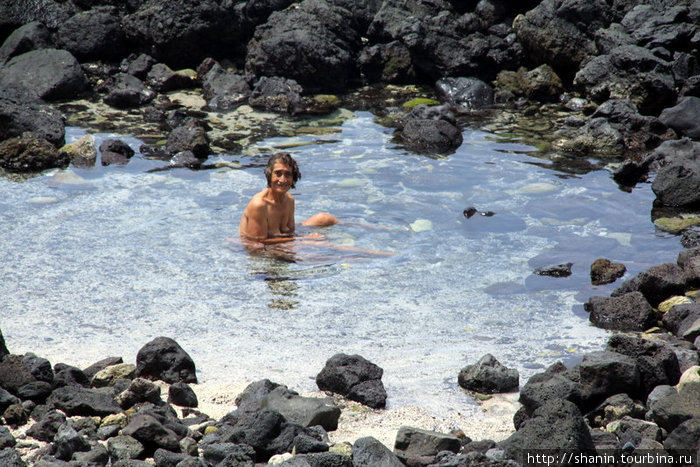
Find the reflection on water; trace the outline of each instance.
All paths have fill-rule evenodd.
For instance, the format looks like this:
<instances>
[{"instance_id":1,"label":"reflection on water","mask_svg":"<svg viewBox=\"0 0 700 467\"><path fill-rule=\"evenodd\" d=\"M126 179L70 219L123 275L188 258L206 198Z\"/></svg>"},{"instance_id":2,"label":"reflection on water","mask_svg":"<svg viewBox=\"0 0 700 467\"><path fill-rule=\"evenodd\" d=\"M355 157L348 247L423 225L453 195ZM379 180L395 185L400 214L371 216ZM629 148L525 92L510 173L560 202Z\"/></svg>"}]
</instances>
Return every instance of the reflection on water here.
<instances>
[{"instance_id":1,"label":"reflection on water","mask_svg":"<svg viewBox=\"0 0 700 467\"><path fill-rule=\"evenodd\" d=\"M358 353L382 367L391 407L418 401L444 410L463 409L472 402L457 386L458 370L488 353L521 372L521 381L558 360L571 361L604 345L607 332L591 327L579 304L590 295L606 295L617 285L591 286L589 265L601 256L626 265L629 277L655 264L674 260L681 247L676 237L656 232L648 214L654 196L646 184L626 193L619 190L606 171L598 170L568 178L531 155L535 148L515 141L495 141L488 133L466 130L462 147L447 157L433 159L405 152L391 143L391 131L374 123L370 114L360 112L328 140L322 135L266 140L254 152L265 154L290 145L304 175L294 192L297 220L324 210L344 222L315 232L323 235L322 241L299 241L253 255L235 241L238 222L249 198L265 186L260 162L266 156L218 155L207 162L218 169L195 171L180 168L152 173L146 171L166 164L136 155L128 165L49 172L20 184L0 180L0 248L5 254L0 274L0 326L11 352L35 352L54 363L87 364L117 353L130 362L145 343L161 334L175 338L194 358L202 381L221 379L247 382L267 377L300 391L314 390L313 377L334 353ZM574 262L570 278L533 276L535 268ZM463 216L469 206L494 216ZM113 135L96 135L96 145ZM138 151L140 141L127 140Z\"/></svg>"},{"instance_id":2,"label":"reflection on water","mask_svg":"<svg viewBox=\"0 0 700 467\"><path fill-rule=\"evenodd\" d=\"M262 276L269 288L270 294L273 300L267 304L271 309L286 310L296 308L299 303L297 299L298 286L295 283L295 279L285 274L285 271L266 270L268 271L256 271L252 273L256 275Z\"/></svg>"}]
</instances>

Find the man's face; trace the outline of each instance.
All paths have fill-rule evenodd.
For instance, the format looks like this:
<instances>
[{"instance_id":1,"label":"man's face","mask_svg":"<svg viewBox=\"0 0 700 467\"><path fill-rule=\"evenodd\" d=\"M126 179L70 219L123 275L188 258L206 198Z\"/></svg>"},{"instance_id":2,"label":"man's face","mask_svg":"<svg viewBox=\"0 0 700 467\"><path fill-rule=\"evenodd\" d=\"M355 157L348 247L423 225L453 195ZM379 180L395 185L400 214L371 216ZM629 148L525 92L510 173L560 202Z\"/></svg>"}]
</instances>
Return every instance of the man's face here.
<instances>
[{"instance_id":1,"label":"man's face","mask_svg":"<svg viewBox=\"0 0 700 467\"><path fill-rule=\"evenodd\" d=\"M270 188L276 191L286 192L290 189L293 179L292 169L286 164L282 162L276 162L273 167L270 182Z\"/></svg>"}]
</instances>

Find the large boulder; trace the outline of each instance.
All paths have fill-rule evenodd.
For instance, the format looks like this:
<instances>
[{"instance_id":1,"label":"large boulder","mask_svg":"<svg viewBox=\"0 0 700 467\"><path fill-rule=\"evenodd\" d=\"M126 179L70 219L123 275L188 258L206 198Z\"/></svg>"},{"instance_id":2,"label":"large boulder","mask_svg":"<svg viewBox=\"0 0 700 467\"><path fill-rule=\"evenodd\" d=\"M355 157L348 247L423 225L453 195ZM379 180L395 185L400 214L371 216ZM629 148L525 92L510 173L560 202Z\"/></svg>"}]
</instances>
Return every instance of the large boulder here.
<instances>
[{"instance_id":1,"label":"large boulder","mask_svg":"<svg viewBox=\"0 0 700 467\"><path fill-rule=\"evenodd\" d=\"M672 128L681 136L686 136L692 139L696 140L700 139L700 97L691 96L687 96L683 98L674 106L663 110L659 118L663 123Z\"/></svg>"},{"instance_id":2,"label":"large boulder","mask_svg":"<svg viewBox=\"0 0 700 467\"><path fill-rule=\"evenodd\" d=\"M602 0L585 2L574 0L544 0L536 7L526 13L515 18L513 28L519 40L535 63L550 65L559 75L569 79L579 70L580 66L598 54L594 38L594 32L602 27L606 27L615 19L614 12L609 4Z\"/></svg>"},{"instance_id":3,"label":"large boulder","mask_svg":"<svg viewBox=\"0 0 700 467\"><path fill-rule=\"evenodd\" d=\"M665 328L677 336L692 342L700 335L700 303L695 302L690 304L682 304L674 306L667 312L664 315L662 320Z\"/></svg>"},{"instance_id":4,"label":"large boulder","mask_svg":"<svg viewBox=\"0 0 700 467\"><path fill-rule=\"evenodd\" d=\"M649 397L648 405L650 410L649 415L653 421L669 432L673 431L682 423L693 418L700 418L700 405L697 400L700 400L700 377L697 376L700 372L700 367L696 366L689 369L682 375L680 383L676 387L664 386L659 386Z\"/></svg>"},{"instance_id":5,"label":"large boulder","mask_svg":"<svg viewBox=\"0 0 700 467\"><path fill-rule=\"evenodd\" d=\"M458 384L465 389L485 394L502 393L517 391L519 384L519 374L517 370L508 368L503 365L491 354L486 354L481 358L477 364L464 367L460 372L458 376Z\"/></svg>"},{"instance_id":6,"label":"large boulder","mask_svg":"<svg viewBox=\"0 0 700 467\"><path fill-rule=\"evenodd\" d=\"M45 25L39 22L34 21L17 28L0 46L0 66L2 66L6 61L15 56L34 50L46 48L52 48L54 45L51 39L50 34Z\"/></svg>"},{"instance_id":7,"label":"large boulder","mask_svg":"<svg viewBox=\"0 0 700 467\"><path fill-rule=\"evenodd\" d=\"M640 397L643 393L641 388L640 371L636 360L629 356L615 352L608 351L590 352L585 355L582 362L575 367L578 373L581 393L585 409L594 407L607 398L616 394L625 393L633 397Z\"/></svg>"},{"instance_id":8,"label":"large boulder","mask_svg":"<svg viewBox=\"0 0 700 467\"><path fill-rule=\"evenodd\" d=\"M17 87L25 89L30 92L45 100L56 100L76 98L82 93L90 89L90 84L75 57L69 51L54 49L41 49L30 51L12 58L0 69L0 88L7 87Z\"/></svg>"},{"instance_id":9,"label":"large boulder","mask_svg":"<svg viewBox=\"0 0 700 467\"><path fill-rule=\"evenodd\" d=\"M700 449L700 418L693 418L683 422L674 429L668 436L664 442L664 449L671 453L678 455L688 455L689 451L697 453Z\"/></svg>"},{"instance_id":10,"label":"large boulder","mask_svg":"<svg viewBox=\"0 0 700 467\"><path fill-rule=\"evenodd\" d=\"M644 115L655 115L676 101L675 81L670 63L656 56L647 49L632 45L616 47L609 54L597 56L589 61L576 75L574 79L575 88L597 102L603 102L609 99L629 99L639 110Z\"/></svg>"},{"instance_id":11,"label":"large boulder","mask_svg":"<svg viewBox=\"0 0 700 467\"><path fill-rule=\"evenodd\" d=\"M618 288L613 291L611 297L619 297L634 291L642 293L651 306L656 307L663 301L673 296L684 294L686 289L685 279L686 279L683 269L675 263L664 263L664 264L653 266L621 284Z\"/></svg>"},{"instance_id":12,"label":"large boulder","mask_svg":"<svg viewBox=\"0 0 700 467\"><path fill-rule=\"evenodd\" d=\"M50 410L27 430L27 435L35 439L46 442L51 442L61 426L63 426L66 422L66 418L64 414L55 410Z\"/></svg>"},{"instance_id":13,"label":"large boulder","mask_svg":"<svg viewBox=\"0 0 700 467\"><path fill-rule=\"evenodd\" d=\"M350 13L344 8L328 3L323 0L305 0L284 10L273 13L265 24L259 26L249 44L245 67L247 73L255 77L270 76L279 76L295 80L308 92L337 92L346 90L349 82L357 77L356 57L361 45L359 33L353 28L354 24L348 20Z\"/></svg>"},{"instance_id":14,"label":"large boulder","mask_svg":"<svg viewBox=\"0 0 700 467\"><path fill-rule=\"evenodd\" d=\"M122 23L127 40L131 43L141 45L141 51L176 69L197 66L204 57L219 57L227 55L227 51L238 38L239 25L234 8L227 8L227 3L214 0L186 0L175 2L168 0L149 0L142 3L138 10L125 16Z\"/></svg>"},{"instance_id":15,"label":"large boulder","mask_svg":"<svg viewBox=\"0 0 700 467\"><path fill-rule=\"evenodd\" d=\"M454 2L442 1L427 2L395 0L384 0L367 31L367 36L372 44L387 44L398 41L409 50L412 64L417 76L431 82L447 76L472 76L491 81L499 70L516 68L521 64L523 53L510 25L515 11L526 8L526 3L504 6L503 14L489 14L486 2L482 2L481 16L478 12L462 13Z\"/></svg>"},{"instance_id":16,"label":"large boulder","mask_svg":"<svg viewBox=\"0 0 700 467\"><path fill-rule=\"evenodd\" d=\"M403 143L405 147L419 153L449 153L454 151L462 144L463 140L461 130L456 126L444 120L424 119L411 119L406 122L403 128L401 135Z\"/></svg>"},{"instance_id":17,"label":"large boulder","mask_svg":"<svg viewBox=\"0 0 700 467\"><path fill-rule=\"evenodd\" d=\"M538 408L548 402L554 400L567 400L579 406L582 402L581 385L570 376L565 366L561 362L553 365L544 372L536 374L529 378L520 391L519 401L525 410L525 415L530 416Z\"/></svg>"},{"instance_id":18,"label":"large boulder","mask_svg":"<svg viewBox=\"0 0 700 467\"><path fill-rule=\"evenodd\" d=\"M455 117L447 104L436 106L428 106L424 104L418 104L410 112L397 121L399 128L400 139L405 147L416 152L425 154L444 153L449 153L454 151L462 144L463 140L461 129L457 126Z\"/></svg>"},{"instance_id":19,"label":"large boulder","mask_svg":"<svg viewBox=\"0 0 700 467\"><path fill-rule=\"evenodd\" d=\"M656 318L653 310L651 306L645 298L642 293L636 291L613 297L608 297L596 296L590 297L584 305L585 310L590 313L589 318L592 323L601 328L628 331L644 331L656 325Z\"/></svg>"},{"instance_id":20,"label":"large boulder","mask_svg":"<svg viewBox=\"0 0 700 467\"><path fill-rule=\"evenodd\" d=\"M285 388L285 386L273 382L268 379L264 379L249 384L236 398L235 403L237 407L237 411L244 416L259 411L267 395L277 388L281 387Z\"/></svg>"},{"instance_id":21,"label":"large boulder","mask_svg":"<svg viewBox=\"0 0 700 467\"><path fill-rule=\"evenodd\" d=\"M381 380L384 371L375 364L358 355L336 354L327 361L324 367L316 377L316 384L320 390L329 391L340 394L350 399L364 404L374 408L385 408L387 395Z\"/></svg>"},{"instance_id":22,"label":"large boulder","mask_svg":"<svg viewBox=\"0 0 700 467\"><path fill-rule=\"evenodd\" d=\"M126 51L125 35L120 25L121 17L117 8L113 7L98 7L77 14L63 23L56 34L56 42L59 47L70 52L80 61L117 59L122 57Z\"/></svg>"},{"instance_id":23,"label":"large boulder","mask_svg":"<svg viewBox=\"0 0 700 467\"><path fill-rule=\"evenodd\" d=\"M141 377L153 380L161 380L171 384L176 382L197 383L196 371L194 362L190 356L183 350L177 342L170 338L166 337L158 337L142 347L137 354L137 375Z\"/></svg>"},{"instance_id":24,"label":"large boulder","mask_svg":"<svg viewBox=\"0 0 700 467\"><path fill-rule=\"evenodd\" d=\"M11 393L16 395L21 387L39 380L32 372L24 356L20 355L6 355L0 362L0 387Z\"/></svg>"},{"instance_id":25,"label":"large boulder","mask_svg":"<svg viewBox=\"0 0 700 467\"><path fill-rule=\"evenodd\" d=\"M606 350L631 357L636 361L640 375L641 393L640 397L644 399L657 385L675 385L681 376L681 372L678 359L674 351L671 347L660 342L652 341L636 336L621 334L615 334L610 338Z\"/></svg>"},{"instance_id":26,"label":"large boulder","mask_svg":"<svg viewBox=\"0 0 700 467\"><path fill-rule=\"evenodd\" d=\"M0 41L4 38L12 31L21 26L31 22L39 22L45 25L51 30L55 30L69 18L79 11L74 2L58 2L54 0L33 0L32 2L8 1L0 2Z\"/></svg>"},{"instance_id":27,"label":"large boulder","mask_svg":"<svg viewBox=\"0 0 700 467\"><path fill-rule=\"evenodd\" d=\"M665 165L658 172L652 184L652 189L656 195L659 203L666 206L678 207L687 206L694 206L700 204L700 143L685 138L673 147L677 150L670 156L665 158Z\"/></svg>"},{"instance_id":28,"label":"large boulder","mask_svg":"<svg viewBox=\"0 0 700 467\"><path fill-rule=\"evenodd\" d=\"M90 444L87 439L76 431L72 426L65 424L59 428L54 438L55 458L65 461L70 461L74 454L78 452L86 452L90 450Z\"/></svg>"},{"instance_id":29,"label":"large boulder","mask_svg":"<svg viewBox=\"0 0 700 467\"><path fill-rule=\"evenodd\" d=\"M578 408L571 402L564 400L552 400L535 410L532 417L523 424L517 432L498 444L505 452L506 457L524 462L528 459L522 459L526 451L546 450L553 453L564 452L589 452L593 450L594 446L588 427Z\"/></svg>"},{"instance_id":30,"label":"large boulder","mask_svg":"<svg viewBox=\"0 0 700 467\"><path fill-rule=\"evenodd\" d=\"M646 2L635 6L627 12L620 22L621 25L631 38L634 44L653 50L662 48L671 51L688 51L697 45L697 12L694 17L692 11L693 7L691 2Z\"/></svg>"}]
</instances>

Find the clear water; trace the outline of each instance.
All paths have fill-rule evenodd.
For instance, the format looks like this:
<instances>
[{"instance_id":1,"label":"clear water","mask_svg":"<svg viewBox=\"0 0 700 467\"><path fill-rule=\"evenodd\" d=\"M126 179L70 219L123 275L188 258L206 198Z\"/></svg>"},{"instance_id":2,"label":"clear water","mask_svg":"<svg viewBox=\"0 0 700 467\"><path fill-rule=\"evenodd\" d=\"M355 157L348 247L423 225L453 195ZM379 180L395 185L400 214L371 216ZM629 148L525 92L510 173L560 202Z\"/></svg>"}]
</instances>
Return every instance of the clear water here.
<instances>
[{"instance_id":1,"label":"clear water","mask_svg":"<svg viewBox=\"0 0 700 467\"><path fill-rule=\"evenodd\" d=\"M241 167L199 171L180 169L147 173L165 163L135 156L130 165L48 172L21 184L0 179L0 247L4 257L0 271L0 327L12 353L33 352L54 362L82 365L116 354L133 363L138 349L158 335L173 337L196 361L200 381L253 381L265 377L304 392L315 389L313 378L335 352L357 353L382 366L391 408L418 402L439 412L475 404L456 385L458 370L489 352L521 373L521 381L557 360L572 361L605 345L606 333L589 325L581 304L591 295L606 295L616 286L591 287L589 265L600 256L626 264L629 277L652 265L674 260L681 247L677 238L656 232L649 216L653 195L647 184L627 193L619 190L606 170L573 177L542 166L532 147L499 139L484 132L466 130L462 147L449 157L434 159L403 151L390 142L391 131L374 123L370 114L359 112L333 135L267 139L259 149L314 142L291 149L304 175L294 191L297 202L297 222L318 211L329 211L346 222L320 231L332 245L394 253L390 257L320 245L295 245L295 262L248 254L235 240L239 217L249 198L264 187L263 156L219 155L208 162L241 163ZM532 275L534 268L573 261L573 275L565 279ZM496 215L465 218L461 213L469 205ZM68 140L76 140L83 132L72 127ZM138 151L140 141L124 138Z\"/></svg>"}]
</instances>

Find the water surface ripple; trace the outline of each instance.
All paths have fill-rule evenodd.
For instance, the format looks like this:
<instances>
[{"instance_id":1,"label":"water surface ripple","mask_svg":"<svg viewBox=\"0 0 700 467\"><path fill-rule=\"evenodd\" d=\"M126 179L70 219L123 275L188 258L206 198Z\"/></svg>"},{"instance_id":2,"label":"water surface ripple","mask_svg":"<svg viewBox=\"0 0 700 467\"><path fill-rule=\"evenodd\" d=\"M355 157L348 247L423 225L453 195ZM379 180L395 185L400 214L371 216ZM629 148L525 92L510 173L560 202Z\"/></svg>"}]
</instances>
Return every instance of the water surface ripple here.
<instances>
[{"instance_id":1,"label":"water surface ripple","mask_svg":"<svg viewBox=\"0 0 700 467\"><path fill-rule=\"evenodd\" d=\"M292 253L297 262L249 255L234 241L238 220L247 200L265 185L261 167L192 171L182 168L148 174L145 170L165 164L137 156L126 166L48 172L23 183L0 180L0 244L4 257L0 278L0 326L12 353L33 352L54 362L84 365L115 354L132 363L139 348L156 336L174 337L195 360L201 381L252 381L265 377L304 392L315 388L313 378L333 353L359 353L384 368L390 407L419 402L440 412L474 404L456 385L458 370L489 352L521 373L521 381L557 360L573 361L584 353L604 347L606 333L589 325L581 304L591 294L608 294L614 286L592 287L588 276L590 264L600 256L626 264L629 277L655 264L674 260L680 248L677 238L655 232L649 213L653 196L648 184L627 193L619 190L605 170L572 177L542 166L532 147L466 129L462 147L449 157L431 158L406 152L391 143L391 131L374 123L369 113L359 112L334 135L268 139L259 145L261 149L300 143L291 150L304 174L296 189L297 221L318 211L330 211L345 222L322 231L332 245L392 252L393 256L378 256L319 245L297 245ZM561 279L533 276L534 268L573 261L573 276ZM224 155L209 162L235 162L247 167L265 162L261 156ZM465 218L461 213L469 205L496 215ZM69 139L81 137L80 129L70 129ZM138 151L139 141L125 139Z\"/></svg>"}]
</instances>

